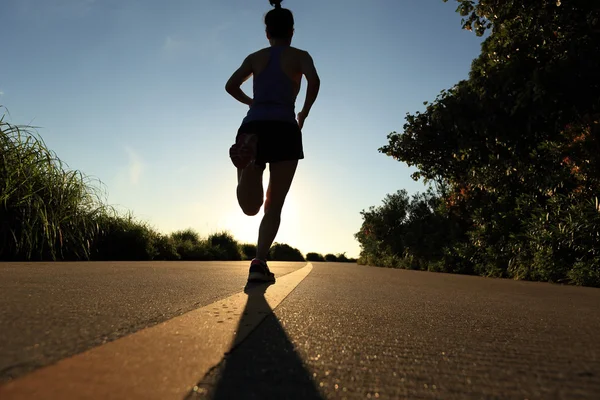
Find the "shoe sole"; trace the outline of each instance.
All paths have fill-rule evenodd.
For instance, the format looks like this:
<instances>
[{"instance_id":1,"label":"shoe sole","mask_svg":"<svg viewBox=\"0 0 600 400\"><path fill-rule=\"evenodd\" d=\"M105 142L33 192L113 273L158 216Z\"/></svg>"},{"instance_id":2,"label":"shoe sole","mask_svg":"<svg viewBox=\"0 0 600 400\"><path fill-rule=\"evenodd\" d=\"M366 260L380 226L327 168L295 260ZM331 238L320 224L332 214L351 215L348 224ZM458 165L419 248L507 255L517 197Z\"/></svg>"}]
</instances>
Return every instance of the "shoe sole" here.
<instances>
[{"instance_id":1,"label":"shoe sole","mask_svg":"<svg viewBox=\"0 0 600 400\"><path fill-rule=\"evenodd\" d=\"M249 274L248 278L248 282L275 282L275 280L274 276L268 276L259 272L253 272Z\"/></svg>"},{"instance_id":2,"label":"shoe sole","mask_svg":"<svg viewBox=\"0 0 600 400\"><path fill-rule=\"evenodd\" d=\"M239 137L237 142L230 148L230 157L234 165L238 168L243 169L247 167L252 161L255 157L256 153L257 137L253 134L244 134L243 136ZM250 145L250 148L246 147Z\"/></svg>"},{"instance_id":3,"label":"shoe sole","mask_svg":"<svg viewBox=\"0 0 600 400\"><path fill-rule=\"evenodd\" d=\"M250 164L252 160L252 156L245 156L232 150L230 150L230 156L231 160L235 167L240 169L244 169Z\"/></svg>"}]
</instances>

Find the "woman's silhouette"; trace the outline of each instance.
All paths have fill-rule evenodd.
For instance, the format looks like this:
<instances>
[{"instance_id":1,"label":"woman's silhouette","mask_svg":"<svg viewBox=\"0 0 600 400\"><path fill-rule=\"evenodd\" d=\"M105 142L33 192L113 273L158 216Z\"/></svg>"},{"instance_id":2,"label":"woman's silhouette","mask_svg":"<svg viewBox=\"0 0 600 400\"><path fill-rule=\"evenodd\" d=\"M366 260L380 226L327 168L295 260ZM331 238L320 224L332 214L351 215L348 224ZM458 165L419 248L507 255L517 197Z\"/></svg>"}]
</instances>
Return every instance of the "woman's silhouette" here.
<instances>
[{"instance_id":1,"label":"woman's silhouette","mask_svg":"<svg viewBox=\"0 0 600 400\"><path fill-rule=\"evenodd\" d=\"M264 214L259 231L256 258L251 261L248 281L261 281L274 282L275 278L267 266L267 255L279 228L282 208L293 179L299 159L304 159L301 130L319 93L320 80L311 57L308 52L292 47L291 43L294 32L294 19L290 10L281 8L281 0L270 0L271 5L276 7L265 15L266 35L271 46L248 55L226 84L227 92L250 108L238 131L235 144L230 148L230 156L238 171L237 199L245 215L257 215L263 202L262 176L268 162L270 175L264 206ZM296 117L295 102L300 89L302 76L306 77L308 84L304 106ZM241 89L241 85L253 75L253 98L248 97Z\"/></svg>"}]
</instances>

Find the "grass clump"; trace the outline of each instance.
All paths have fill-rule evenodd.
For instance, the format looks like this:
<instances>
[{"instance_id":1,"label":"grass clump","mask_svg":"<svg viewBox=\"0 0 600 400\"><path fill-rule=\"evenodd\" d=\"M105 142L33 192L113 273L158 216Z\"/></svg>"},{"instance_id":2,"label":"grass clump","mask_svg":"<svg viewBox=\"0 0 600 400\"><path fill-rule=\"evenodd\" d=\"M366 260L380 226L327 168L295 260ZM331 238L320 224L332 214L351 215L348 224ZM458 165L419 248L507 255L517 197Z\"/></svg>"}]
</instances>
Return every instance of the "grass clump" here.
<instances>
[{"instance_id":1,"label":"grass clump","mask_svg":"<svg viewBox=\"0 0 600 400\"><path fill-rule=\"evenodd\" d=\"M28 260L85 259L89 257L94 239L98 233L97 219L106 213L106 208L102 203L99 189L91 184L91 180L80 172L68 170L55 154L47 148L41 137L32 132L32 128L16 126L6 122L4 115L0 120L0 260Z\"/></svg>"}]
</instances>

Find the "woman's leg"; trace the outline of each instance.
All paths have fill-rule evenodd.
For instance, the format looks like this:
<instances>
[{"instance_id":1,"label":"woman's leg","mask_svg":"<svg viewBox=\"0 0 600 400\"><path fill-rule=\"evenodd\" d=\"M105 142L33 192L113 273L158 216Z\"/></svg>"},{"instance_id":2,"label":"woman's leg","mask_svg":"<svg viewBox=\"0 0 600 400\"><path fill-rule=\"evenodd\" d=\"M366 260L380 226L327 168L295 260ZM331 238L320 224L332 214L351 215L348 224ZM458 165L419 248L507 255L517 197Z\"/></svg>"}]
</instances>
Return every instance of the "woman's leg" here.
<instances>
[{"instance_id":1,"label":"woman's leg","mask_svg":"<svg viewBox=\"0 0 600 400\"><path fill-rule=\"evenodd\" d=\"M262 182L264 169L252 163L245 168L237 170L238 183L237 188L237 197L239 205L245 214L251 216L258 214L263 203L263 186Z\"/></svg>"},{"instance_id":2,"label":"woman's leg","mask_svg":"<svg viewBox=\"0 0 600 400\"><path fill-rule=\"evenodd\" d=\"M261 260L266 260L268 255L269 250L276 236L280 223L281 212L288 192L290 188L297 166L299 160L291 160L289 161L283 161L270 164L270 172L269 185L267 191L267 196L264 209L265 213L260 226L257 250L257 258ZM262 184L261 186L261 204L262 202ZM262 178L262 170L261 172L261 180Z\"/></svg>"}]
</instances>

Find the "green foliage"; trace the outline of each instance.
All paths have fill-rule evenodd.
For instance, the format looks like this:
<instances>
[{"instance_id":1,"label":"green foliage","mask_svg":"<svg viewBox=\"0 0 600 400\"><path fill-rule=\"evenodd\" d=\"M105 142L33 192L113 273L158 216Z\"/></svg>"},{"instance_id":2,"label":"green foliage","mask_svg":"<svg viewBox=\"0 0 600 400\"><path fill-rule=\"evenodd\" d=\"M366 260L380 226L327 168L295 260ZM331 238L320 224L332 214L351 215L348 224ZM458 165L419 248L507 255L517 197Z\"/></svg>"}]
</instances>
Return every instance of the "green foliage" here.
<instances>
[{"instance_id":1,"label":"green foliage","mask_svg":"<svg viewBox=\"0 0 600 400\"><path fill-rule=\"evenodd\" d=\"M193 244L200 244L201 240L199 234L191 228L186 229L178 231L172 233L171 236L172 239L177 242L181 242L188 241Z\"/></svg>"},{"instance_id":2,"label":"green foliage","mask_svg":"<svg viewBox=\"0 0 600 400\"><path fill-rule=\"evenodd\" d=\"M212 248L217 249L218 258L216 259L237 261L242 260L242 255L240 251L240 245L229 232L224 232L211 234L208 238L208 242Z\"/></svg>"},{"instance_id":3,"label":"green foliage","mask_svg":"<svg viewBox=\"0 0 600 400\"><path fill-rule=\"evenodd\" d=\"M157 234L155 239L154 244L156 248L156 255L154 259L157 260L172 261L181 259L181 257L177 250L176 241L171 237L160 234Z\"/></svg>"},{"instance_id":4,"label":"green foliage","mask_svg":"<svg viewBox=\"0 0 600 400\"><path fill-rule=\"evenodd\" d=\"M47 148L40 137L32 133L30 128L10 125L3 116L0 120L0 261L31 260L227 260L235 261L253 259L256 254L256 246L252 244L239 244L228 231L215 233L204 239L192 229L177 231L168 236L160 234L146 223L135 219L132 214L120 215L112 208L103 203L100 190L93 181L78 171L69 170L57 156ZM288 245L276 243L270 250L270 259L280 261L305 261L302 252Z\"/></svg>"},{"instance_id":5,"label":"green foliage","mask_svg":"<svg viewBox=\"0 0 600 400\"><path fill-rule=\"evenodd\" d=\"M91 184L91 180L78 171L71 171L48 149L40 137L32 133L29 127L20 127L9 124L2 116L0 125L0 260L46 260L87 258L90 253L90 244L97 233L96 219L106 211L101 202L99 190Z\"/></svg>"},{"instance_id":6,"label":"green foliage","mask_svg":"<svg viewBox=\"0 0 600 400\"><path fill-rule=\"evenodd\" d=\"M159 253L155 245L158 240L158 234L150 228L147 224L135 220L132 215L125 217L114 216L102 216L97 221L99 228L99 232L92 242L91 260L125 260L129 261L142 260L153 260Z\"/></svg>"},{"instance_id":7,"label":"green foliage","mask_svg":"<svg viewBox=\"0 0 600 400\"><path fill-rule=\"evenodd\" d=\"M350 261L346 256L345 253L341 253L336 255L337 262L346 262L346 263Z\"/></svg>"},{"instance_id":8,"label":"green foliage","mask_svg":"<svg viewBox=\"0 0 600 400\"><path fill-rule=\"evenodd\" d=\"M224 254L220 248L215 248L211 247L207 240L202 240L197 242L188 239L179 241L175 240L177 253L180 257L181 260L190 261L200 261L221 260L225 258Z\"/></svg>"},{"instance_id":9,"label":"green foliage","mask_svg":"<svg viewBox=\"0 0 600 400\"><path fill-rule=\"evenodd\" d=\"M244 260L251 260L255 258L256 257L257 247L255 244L251 244L245 243L240 245L240 251Z\"/></svg>"},{"instance_id":10,"label":"green foliage","mask_svg":"<svg viewBox=\"0 0 600 400\"><path fill-rule=\"evenodd\" d=\"M323 261L334 262L356 263L357 261L356 259L348 258L345 253L341 253L336 255L330 253L325 256L321 254L312 252L306 254L306 261L323 262Z\"/></svg>"},{"instance_id":11,"label":"green foliage","mask_svg":"<svg viewBox=\"0 0 600 400\"><path fill-rule=\"evenodd\" d=\"M366 226L375 233L375 239L362 236L363 254L360 261L429 269L452 268L459 272L600 286L597 267L598 210L590 206L600 191L600 76L600 9L591 2L582 0L563 2L541 0L520 2L495 0L483 1L458 0L464 28L483 35L486 30L492 30L483 43L481 55L473 62L469 78L444 91L422 112L407 115L403 133L392 132L381 152L417 168L414 178L437 183L441 189L435 206L415 219L434 226L441 224L448 239L446 245L438 247L439 236L431 230L409 235L417 226L410 228L403 213L408 207L404 198L392 199L399 204L384 204L385 211L363 213ZM419 246L417 241L428 241L436 247ZM389 218L399 220L395 226Z\"/></svg>"},{"instance_id":12,"label":"green foliage","mask_svg":"<svg viewBox=\"0 0 600 400\"><path fill-rule=\"evenodd\" d=\"M305 261L304 257L301 252L297 249L285 244L278 243L274 243L269 252L269 259L273 261Z\"/></svg>"},{"instance_id":13,"label":"green foliage","mask_svg":"<svg viewBox=\"0 0 600 400\"><path fill-rule=\"evenodd\" d=\"M313 252L309 252L306 256L306 261L316 262L320 262L324 261L324 257L321 254Z\"/></svg>"},{"instance_id":14,"label":"green foliage","mask_svg":"<svg viewBox=\"0 0 600 400\"><path fill-rule=\"evenodd\" d=\"M333 254L329 253L324 256L325 261L328 262L337 262L337 256Z\"/></svg>"},{"instance_id":15,"label":"green foliage","mask_svg":"<svg viewBox=\"0 0 600 400\"><path fill-rule=\"evenodd\" d=\"M462 239L458 222L450 215L446 211L440 197L430 188L428 192L421 194L417 193L411 199L405 189L394 194L386 196L382 205L362 212L363 222L361 229L355 236L361 245L361 255L358 263L395 268L402 268L453 272L449 264L445 267L447 261L452 259L450 249L454 243L458 243Z\"/></svg>"}]
</instances>

